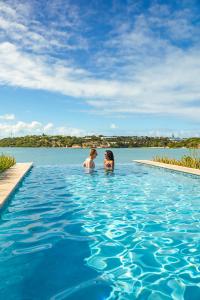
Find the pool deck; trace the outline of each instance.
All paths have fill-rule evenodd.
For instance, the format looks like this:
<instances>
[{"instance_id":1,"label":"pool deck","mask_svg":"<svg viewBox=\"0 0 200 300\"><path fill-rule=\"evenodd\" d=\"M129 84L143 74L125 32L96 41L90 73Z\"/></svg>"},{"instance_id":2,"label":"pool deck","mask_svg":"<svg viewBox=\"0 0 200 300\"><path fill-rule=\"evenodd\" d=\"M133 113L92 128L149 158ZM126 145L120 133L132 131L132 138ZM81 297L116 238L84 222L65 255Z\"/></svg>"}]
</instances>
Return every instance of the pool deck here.
<instances>
[{"instance_id":1,"label":"pool deck","mask_svg":"<svg viewBox=\"0 0 200 300\"><path fill-rule=\"evenodd\" d=\"M9 197L19 184L30 169L32 168L33 164L34 163L16 163L15 165L1 174L0 175L0 208L4 205Z\"/></svg>"},{"instance_id":2,"label":"pool deck","mask_svg":"<svg viewBox=\"0 0 200 300\"><path fill-rule=\"evenodd\" d=\"M197 169L185 167L169 164L157 162L149 160L135 160L133 161L141 164L150 165L152 166L164 168L180 172L189 173L189 174L198 175L200 176L200 169Z\"/></svg>"}]
</instances>

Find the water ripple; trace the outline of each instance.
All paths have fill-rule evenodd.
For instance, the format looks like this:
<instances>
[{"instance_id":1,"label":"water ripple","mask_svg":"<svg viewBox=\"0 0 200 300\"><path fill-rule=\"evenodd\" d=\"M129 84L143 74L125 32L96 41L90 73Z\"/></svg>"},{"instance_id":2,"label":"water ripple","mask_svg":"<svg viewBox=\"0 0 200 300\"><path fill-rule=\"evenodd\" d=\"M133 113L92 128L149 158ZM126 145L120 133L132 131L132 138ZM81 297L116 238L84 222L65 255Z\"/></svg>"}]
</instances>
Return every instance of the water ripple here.
<instances>
[{"instance_id":1,"label":"water ripple","mask_svg":"<svg viewBox=\"0 0 200 300\"><path fill-rule=\"evenodd\" d=\"M92 173L86 173L76 167L43 166L34 168L29 176L25 180L2 215L0 223L0 299L10 299L107 299L111 300L139 299L144 300L167 299L190 300L200 295L200 229L200 214L199 203L200 195L199 178L133 164L128 166L121 166L109 175L102 170ZM37 293L42 281L44 284ZM12 294L8 291L12 288Z\"/></svg>"}]
</instances>

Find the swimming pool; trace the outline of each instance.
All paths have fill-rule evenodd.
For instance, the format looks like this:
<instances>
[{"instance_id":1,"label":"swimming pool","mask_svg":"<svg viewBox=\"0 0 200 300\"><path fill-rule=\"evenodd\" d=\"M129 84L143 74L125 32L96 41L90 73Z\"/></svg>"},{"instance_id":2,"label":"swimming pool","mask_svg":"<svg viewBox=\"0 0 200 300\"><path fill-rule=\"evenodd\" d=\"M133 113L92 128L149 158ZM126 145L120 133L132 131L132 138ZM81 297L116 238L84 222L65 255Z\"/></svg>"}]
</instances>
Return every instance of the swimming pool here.
<instances>
[{"instance_id":1,"label":"swimming pool","mask_svg":"<svg viewBox=\"0 0 200 300\"><path fill-rule=\"evenodd\" d=\"M67 299L79 300L128 299L152 300L179 299L193 300L200 299L200 210L199 206L200 194L199 177L183 174L133 163L118 165L114 173L106 172L99 167L96 172L88 173L77 165L55 166L37 166L32 169L17 191L11 198L9 204L1 214L0 231L0 299L27 299L50 299L54 300Z\"/></svg>"}]
</instances>

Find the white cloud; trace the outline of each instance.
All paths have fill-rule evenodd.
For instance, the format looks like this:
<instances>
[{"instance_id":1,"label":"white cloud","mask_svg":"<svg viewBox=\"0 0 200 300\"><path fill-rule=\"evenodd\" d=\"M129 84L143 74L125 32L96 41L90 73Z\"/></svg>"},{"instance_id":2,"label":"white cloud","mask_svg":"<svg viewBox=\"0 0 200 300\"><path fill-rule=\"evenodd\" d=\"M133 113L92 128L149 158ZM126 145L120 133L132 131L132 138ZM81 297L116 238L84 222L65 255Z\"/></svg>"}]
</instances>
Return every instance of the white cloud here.
<instances>
[{"instance_id":1,"label":"white cloud","mask_svg":"<svg viewBox=\"0 0 200 300\"><path fill-rule=\"evenodd\" d=\"M29 4L23 4L18 1L12 0L12 5L0 3L0 26L2 30L2 41L0 45L0 84L26 88L46 90L81 99L100 113L131 113L175 115L199 120L200 110L200 48L199 43L196 39L197 34L195 26L191 22L191 14L187 11L173 12L166 6L152 5L147 13L134 16L134 22L129 20L112 24L113 28L108 39L102 46L97 54L93 55L88 51L88 60L93 66L93 70L78 65L78 61L73 61L73 55L68 55L69 59L56 58L57 50L62 51L82 49L87 50L89 46L88 40L84 38L80 29L83 25L81 15L78 7L62 0L55 0L48 2L48 14L59 19L58 23L52 22L48 29L36 18L30 18L30 16L35 17L34 11L38 7L33 7ZM189 38L193 41L190 47L179 47L181 29L183 41ZM60 30L59 23L64 25L65 30ZM163 35L155 33L162 29ZM74 43L69 42L74 39Z\"/></svg>"},{"instance_id":2,"label":"white cloud","mask_svg":"<svg viewBox=\"0 0 200 300\"><path fill-rule=\"evenodd\" d=\"M62 135L77 136L83 136L89 134L87 133L83 130L81 129L68 127L62 126L63 127L59 127L55 128L54 132L56 132L56 134Z\"/></svg>"},{"instance_id":3,"label":"white cloud","mask_svg":"<svg viewBox=\"0 0 200 300\"><path fill-rule=\"evenodd\" d=\"M14 43L17 43L20 48L37 53L49 54L54 52L54 50L60 50L64 51L68 50L84 49L88 49L87 41L83 36L81 32L77 30L80 25L81 27L81 19L79 15L79 10L78 6L70 4L66 1L59 1L55 0L50 2L46 2L43 6L39 1L34 1L26 2L18 0L13 0L8 3L0 3L0 28L2 40L8 40ZM54 18L54 21L52 21L47 24L41 23L41 15L38 14L38 11L42 11L48 15L47 19L50 18Z\"/></svg>"},{"instance_id":4,"label":"white cloud","mask_svg":"<svg viewBox=\"0 0 200 300\"><path fill-rule=\"evenodd\" d=\"M1 2L0 9L0 13L2 13L6 15L7 16L16 17L16 13L14 9L10 6L5 3Z\"/></svg>"},{"instance_id":5,"label":"white cloud","mask_svg":"<svg viewBox=\"0 0 200 300\"><path fill-rule=\"evenodd\" d=\"M50 123L46 124L43 128L45 133L46 132L53 130L54 126L53 123Z\"/></svg>"},{"instance_id":6,"label":"white cloud","mask_svg":"<svg viewBox=\"0 0 200 300\"><path fill-rule=\"evenodd\" d=\"M32 135L37 134L35 135L44 134L50 134L54 135L56 134L74 136L81 136L87 134L83 130L76 128L67 127L65 126L61 127L57 127L52 123L43 124L43 123L37 121L27 122L19 121L14 124L6 123L0 123L0 136L1 138L5 137L14 136L19 136Z\"/></svg>"},{"instance_id":7,"label":"white cloud","mask_svg":"<svg viewBox=\"0 0 200 300\"><path fill-rule=\"evenodd\" d=\"M113 123L110 125L111 130L112 129L116 129L117 127L117 125Z\"/></svg>"},{"instance_id":8,"label":"white cloud","mask_svg":"<svg viewBox=\"0 0 200 300\"><path fill-rule=\"evenodd\" d=\"M139 133L139 135L145 135L155 137L160 137L162 136L169 137L176 136L174 137L185 138L196 137L200 137L200 131L198 129L190 130L179 130L173 129L175 130L163 129L159 129L157 130L147 130Z\"/></svg>"},{"instance_id":9,"label":"white cloud","mask_svg":"<svg viewBox=\"0 0 200 300\"><path fill-rule=\"evenodd\" d=\"M13 114L6 114L4 115L0 115L0 120L14 120L15 119L15 115Z\"/></svg>"},{"instance_id":10,"label":"white cloud","mask_svg":"<svg viewBox=\"0 0 200 300\"><path fill-rule=\"evenodd\" d=\"M120 93L122 87L124 91L123 94L128 96L130 93L130 87L126 84L113 81L109 82L105 80L99 80L93 79L88 76L83 76L85 72L81 69L61 66L60 63L52 63L49 67L49 63L41 57L25 54L19 51L15 45L8 42L0 44L0 66L1 70L0 77L0 82L3 84L7 84L15 86L56 91L70 96L79 97L97 97L101 96L110 97L114 96ZM131 92L132 95L135 91Z\"/></svg>"},{"instance_id":11,"label":"white cloud","mask_svg":"<svg viewBox=\"0 0 200 300\"><path fill-rule=\"evenodd\" d=\"M82 70L64 67L57 63L51 64L51 66L41 57L25 54L19 51L16 46L10 43L2 43L0 46L0 66L1 70L0 77L0 83L5 84L22 87L47 90L61 93L69 96L85 98L88 103L98 109L100 108L110 112L134 113L175 114L187 116L188 110L188 117L195 116L200 108L194 108L194 115L193 113L192 102L200 100L200 67L199 52L196 50L186 53L182 51L171 53L166 60L151 67L146 70L143 69L138 72L134 79L127 82L112 80L102 80L94 79L86 75L82 77ZM184 108L188 105L188 109Z\"/></svg>"}]
</instances>

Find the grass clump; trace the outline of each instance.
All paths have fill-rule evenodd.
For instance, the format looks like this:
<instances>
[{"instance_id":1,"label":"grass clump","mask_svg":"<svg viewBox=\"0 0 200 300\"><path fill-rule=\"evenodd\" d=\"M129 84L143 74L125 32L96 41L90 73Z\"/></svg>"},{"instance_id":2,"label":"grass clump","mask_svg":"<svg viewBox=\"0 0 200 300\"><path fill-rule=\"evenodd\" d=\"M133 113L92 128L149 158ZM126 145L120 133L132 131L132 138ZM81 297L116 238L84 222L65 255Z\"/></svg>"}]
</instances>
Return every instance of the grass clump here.
<instances>
[{"instance_id":1,"label":"grass clump","mask_svg":"<svg viewBox=\"0 0 200 300\"><path fill-rule=\"evenodd\" d=\"M200 158L195 150L191 150L190 155L185 155L180 159L173 159L163 156L165 157L161 157L157 156L153 158L153 161L158 162L169 164L171 164L186 167L198 169L200 169Z\"/></svg>"},{"instance_id":2,"label":"grass clump","mask_svg":"<svg viewBox=\"0 0 200 300\"><path fill-rule=\"evenodd\" d=\"M189 156L184 156L179 160L175 159L171 159L167 157L158 157L158 156L153 158L153 161L158 162L169 164L181 166L193 168L200 169L200 159L195 159Z\"/></svg>"},{"instance_id":3,"label":"grass clump","mask_svg":"<svg viewBox=\"0 0 200 300\"><path fill-rule=\"evenodd\" d=\"M0 172L2 172L8 169L13 166L16 162L14 158L10 156L7 156L2 154L1 156L0 154Z\"/></svg>"}]
</instances>

